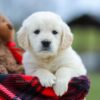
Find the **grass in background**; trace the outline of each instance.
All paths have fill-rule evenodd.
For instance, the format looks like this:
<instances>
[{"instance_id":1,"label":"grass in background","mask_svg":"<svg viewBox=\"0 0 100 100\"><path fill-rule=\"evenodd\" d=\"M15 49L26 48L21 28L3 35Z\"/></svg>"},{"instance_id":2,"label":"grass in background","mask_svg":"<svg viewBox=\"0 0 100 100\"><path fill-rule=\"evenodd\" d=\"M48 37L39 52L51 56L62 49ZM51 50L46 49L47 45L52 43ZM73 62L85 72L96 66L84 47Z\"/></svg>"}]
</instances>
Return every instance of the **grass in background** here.
<instances>
[{"instance_id":1,"label":"grass in background","mask_svg":"<svg viewBox=\"0 0 100 100\"><path fill-rule=\"evenodd\" d=\"M91 82L90 91L88 95L86 100L100 100L100 73L92 73L89 75Z\"/></svg>"},{"instance_id":2,"label":"grass in background","mask_svg":"<svg viewBox=\"0 0 100 100\"><path fill-rule=\"evenodd\" d=\"M74 32L74 37L73 48L77 51L81 53L84 52L96 52L100 53L100 29L97 29L93 27L84 27L86 28L82 27L75 27L73 28L72 29L73 34ZM86 100L100 100L100 73L93 73L89 74L89 75L91 82L90 90Z\"/></svg>"},{"instance_id":3,"label":"grass in background","mask_svg":"<svg viewBox=\"0 0 100 100\"><path fill-rule=\"evenodd\" d=\"M79 28L76 27L74 28L72 28L72 32L74 33L74 37L73 48L77 50L79 51L77 52L88 52L86 51L93 52L91 51L95 52L93 51L98 52L100 51L100 45L99 47L100 43L100 29L92 28L93 27L88 28L85 28L81 27L83 28L77 27Z\"/></svg>"}]
</instances>

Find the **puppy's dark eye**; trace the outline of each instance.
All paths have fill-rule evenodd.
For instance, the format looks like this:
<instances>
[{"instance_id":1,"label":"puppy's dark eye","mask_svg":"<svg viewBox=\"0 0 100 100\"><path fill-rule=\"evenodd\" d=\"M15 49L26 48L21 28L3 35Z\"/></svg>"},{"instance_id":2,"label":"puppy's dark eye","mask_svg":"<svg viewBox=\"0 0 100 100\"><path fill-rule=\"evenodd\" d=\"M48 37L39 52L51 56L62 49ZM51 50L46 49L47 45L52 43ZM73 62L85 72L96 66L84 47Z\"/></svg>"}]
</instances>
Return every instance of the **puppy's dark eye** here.
<instances>
[{"instance_id":1,"label":"puppy's dark eye","mask_svg":"<svg viewBox=\"0 0 100 100\"><path fill-rule=\"evenodd\" d=\"M35 34L39 34L40 32L40 30L38 29L34 31Z\"/></svg>"},{"instance_id":2,"label":"puppy's dark eye","mask_svg":"<svg viewBox=\"0 0 100 100\"><path fill-rule=\"evenodd\" d=\"M55 35L59 33L55 30L54 30L51 32Z\"/></svg>"}]
</instances>

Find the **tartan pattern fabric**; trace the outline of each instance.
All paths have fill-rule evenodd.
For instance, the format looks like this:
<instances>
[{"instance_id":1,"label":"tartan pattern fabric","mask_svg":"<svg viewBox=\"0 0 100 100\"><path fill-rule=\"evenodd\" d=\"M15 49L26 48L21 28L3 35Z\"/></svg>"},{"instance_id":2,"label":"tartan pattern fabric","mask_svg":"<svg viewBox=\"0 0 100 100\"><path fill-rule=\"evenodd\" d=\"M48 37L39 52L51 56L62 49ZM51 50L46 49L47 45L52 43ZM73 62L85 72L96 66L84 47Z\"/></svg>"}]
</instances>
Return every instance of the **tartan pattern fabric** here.
<instances>
[{"instance_id":1,"label":"tartan pattern fabric","mask_svg":"<svg viewBox=\"0 0 100 100\"><path fill-rule=\"evenodd\" d=\"M0 74L0 100L83 100L86 96L88 93L90 86L90 82L88 78L87 77L87 76L74 77L69 83L68 87L68 91L61 97L56 96L56 95L51 87L46 88L41 86L37 77L34 77L22 74Z\"/></svg>"}]
</instances>

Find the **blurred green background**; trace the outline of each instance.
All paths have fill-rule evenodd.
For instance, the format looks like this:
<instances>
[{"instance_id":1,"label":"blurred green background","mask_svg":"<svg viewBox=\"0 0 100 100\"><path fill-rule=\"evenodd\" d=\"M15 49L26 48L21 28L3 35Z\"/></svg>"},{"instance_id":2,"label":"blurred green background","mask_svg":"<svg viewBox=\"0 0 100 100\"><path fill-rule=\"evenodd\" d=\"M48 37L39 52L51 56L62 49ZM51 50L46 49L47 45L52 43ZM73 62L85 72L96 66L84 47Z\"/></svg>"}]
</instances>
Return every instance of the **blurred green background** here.
<instances>
[{"instance_id":1,"label":"blurred green background","mask_svg":"<svg viewBox=\"0 0 100 100\"><path fill-rule=\"evenodd\" d=\"M91 86L90 91L87 97L87 100L99 100L100 98L100 73L92 73L88 75L91 81Z\"/></svg>"},{"instance_id":2,"label":"blurred green background","mask_svg":"<svg viewBox=\"0 0 100 100\"><path fill-rule=\"evenodd\" d=\"M79 52L100 52L100 29L99 29L92 27L85 28L83 27L75 27L71 29L73 30L72 31L74 35L74 37L73 48L77 50Z\"/></svg>"},{"instance_id":3,"label":"blurred green background","mask_svg":"<svg viewBox=\"0 0 100 100\"><path fill-rule=\"evenodd\" d=\"M72 31L74 34L75 39L74 37L73 47L78 53L89 52L100 52L100 29L93 27L87 27L89 28L85 27L86 28L80 27L76 27L72 28ZM87 100L99 100L100 98L100 70L96 69L98 70L91 70L93 71L88 70L88 76L90 80L91 84L90 92L89 93L87 97ZM98 67L100 67L99 65Z\"/></svg>"}]
</instances>

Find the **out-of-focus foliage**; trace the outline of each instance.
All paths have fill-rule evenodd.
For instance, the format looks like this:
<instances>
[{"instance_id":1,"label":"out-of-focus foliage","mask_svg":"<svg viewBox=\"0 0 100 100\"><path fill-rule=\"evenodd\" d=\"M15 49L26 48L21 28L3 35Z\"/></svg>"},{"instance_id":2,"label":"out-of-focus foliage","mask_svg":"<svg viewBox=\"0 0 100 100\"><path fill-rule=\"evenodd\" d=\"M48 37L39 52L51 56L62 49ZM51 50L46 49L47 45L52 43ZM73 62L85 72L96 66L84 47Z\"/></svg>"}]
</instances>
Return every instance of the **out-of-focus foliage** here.
<instances>
[{"instance_id":1,"label":"out-of-focus foliage","mask_svg":"<svg viewBox=\"0 0 100 100\"><path fill-rule=\"evenodd\" d=\"M100 74L98 73L92 73L89 75L91 82L91 86L89 94L86 100L100 100Z\"/></svg>"},{"instance_id":2,"label":"out-of-focus foliage","mask_svg":"<svg viewBox=\"0 0 100 100\"><path fill-rule=\"evenodd\" d=\"M92 27L87 28L85 27L86 28L82 27L76 27L72 29L72 31L74 35L74 37L73 48L79 52L100 52L100 29Z\"/></svg>"}]
</instances>

